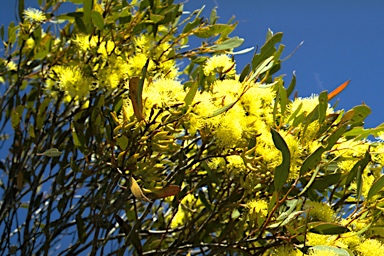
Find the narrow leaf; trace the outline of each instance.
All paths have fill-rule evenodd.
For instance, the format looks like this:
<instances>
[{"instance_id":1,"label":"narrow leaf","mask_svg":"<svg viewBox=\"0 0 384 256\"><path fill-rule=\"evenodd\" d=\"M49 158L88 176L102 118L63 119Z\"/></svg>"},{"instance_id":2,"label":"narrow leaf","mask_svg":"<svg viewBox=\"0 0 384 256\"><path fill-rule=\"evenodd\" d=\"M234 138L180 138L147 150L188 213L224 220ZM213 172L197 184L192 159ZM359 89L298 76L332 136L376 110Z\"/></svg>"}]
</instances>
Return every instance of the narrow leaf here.
<instances>
[{"instance_id":1,"label":"narrow leaf","mask_svg":"<svg viewBox=\"0 0 384 256\"><path fill-rule=\"evenodd\" d=\"M333 252L335 256L351 256L355 255L347 250L347 249L335 247L333 246L318 245L316 246L310 247L310 250L315 251L315 255L320 255L323 251L322 255L329 255L329 252ZM320 254L319 253L320 251Z\"/></svg>"},{"instance_id":2,"label":"narrow leaf","mask_svg":"<svg viewBox=\"0 0 384 256\"><path fill-rule=\"evenodd\" d=\"M144 117L142 113L142 96L139 90L139 84L140 80L138 77L134 77L130 79L129 84L129 97L132 103L132 104L136 118L140 121L144 119Z\"/></svg>"},{"instance_id":3,"label":"narrow leaf","mask_svg":"<svg viewBox=\"0 0 384 256\"><path fill-rule=\"evenodd\" d=\"M136 198L143 201L150 202L151 202L144 194L142 190L135 179L131 176L129 178L129 187L132 193L135 197Z\"/></svg>"},{"instance_id":4,"label":"narrow leaf","mask_svg":"<svg viewBox=\"0 0 384 256\"><path fill-rule=\"evenodd\" d=\"M309 232L326 235L333 235L342 234L350 231L348 228L338 224L333 223L321 222L313 222L308 224L309 230Z\"/></svg>"},{"instance_id":5,"label":"narrow leaf","mask_svg":"<svg viewBox=\"0 0 384 256\"><path fill-rule=\"evenodd\" d=\"M53 157L57 157L61 155L63 153L56 148L52 148L50 149L49 149L42 153L37 153L37 155L42 156Z\"/></svg>"},{"instance_id":6,"label":"narrow leaf","mask_svg":"<svg viewBox=\"0 0 384 256\"><path fill-rule=\"evenodd\" d=\"M274 143L277 149L281 151L282 153L282 161L281 165L277 166L275 170L274 177L274 184L276 191L280 191L284 185L287 179L288 179L290 166L290 152L288 147L286 143L282 137L276 130L272 129L271 128L272 138Z\"/></svg>"},{"instance_id":7,"label":"narrow leaf","mask_svg":"<svg viewBox=\"0 0 384 256\"><path fill-rule=\"evenodd\" d=\"M211 114L206 117L207 118L211 118L221 114L225 112L231 108L235 105L237 101L230 103L225 106L218 109Z\"/></svg>"},{"instance_id":8,"label":"narrow leaf","mask_svg":"<svg viewBox=\"0 0 384 256\"><path fill-rule=\"evenodd\" d=\"M104 28L104 21L102 16L99 12L95 11L92 11L91 16L93 23L101 30L105 29Z\"/></svg>"},{"instance_id":9,"label":"narrow leaf","mask_svg":"<svg viewBox=\"0 0 384 256\"><path fill-rule=\"evenodd\" d=\"M76 217L76 223L78 234L79 240L83 245L86 241L87 236L86 229L86 228L83 220L81 216L81 214L77 214Z\"/></svg>"},{"instance_id":10,"label":"narrow leaf","mask_svg":"<svg viewBox=\"0 0 384 256\"><path fill-rule=\"evenodd\" d=\"M212 46L211 49L218 51L232 49L237 47L241 45L244 41L244 39L240 38L236 36L236 37L231 38L219 44Z\"/></svg>"},{"instance_id":11,"label":"narrow leaf","mask_svg":"<svg viewBox=\"0 0 384 256\"><path fill-rule=\"evenodd\" d=\"M192 83L192 85L189 90L186 96L185 97L184 101L186 105L187 106L188 106L192 103L195 96L198 90L199 85L198 82L199 79L196 80L196 81Z\"/></svg>"},{"instance_id":12,"label":"narrow leaf","mask_svg":"<svg viewBox=\"0 0 384 256\"><path fill-rule=\"evenodd\" d=\"M379 192L384 186L384 175L377 180L373 183L369 191L367 196L367 200L369 200Z\"/></svg>"},{"instance_id":13,"label":"narrow leaf","mask_svg":"<svg viewBox=\"0 0 384 256\"><path fill-rule=\"evenodd\" d=\"M295 72L293 72L292 77L290 84L287 89L287 97L289 97L292 93L296 85L296 77Z\"/></svg>"},{"instance_id":14,"label":"narrow leaf","mask_svg":"<svg viewBox=\"0 0 384 256\"><path fill-rule=\"evenodd\" d=\"M260 54L255 54L252 60L252 66L254 69L263 61L274 54L276 51L275 47L274 45L282 40L283 35L284 34L280 32L275 34L269 38L267 36L267 42L261 47Z\"/></svg>"},{"instance_id":15,"label":"narrow leaf","mask_svg":"<svg viewBox=\"0 0 384 256\"><path fill-rule=\"evenodd\" d=\"M246 76L249 74L251 66L250 68L250 64L247 64L244 68L240 75L239 80L239 82L243 82Z\"/></svg>"},{"instance_id":16,"label":"narrow leaf","mask_svg":"<svg viewBox=\"0 0 384 256\"><path fill-rule=\"evenodd\" d=\"M319 119L318 120L321 125L325 119L326 115L326 113L328 106L328 102L327 93L328 92L324 91L320 93L318 100L319 100L318 111L319 115Z\"/></svg>"},{"instance_id":17,"label":"narrow leaf","mask_svg":"<svg viewBox=\"0 0 384 256\"><path fill-rule=\"evenodd\" d=\"M274 64L274 56L270 56L270 57L266 59L261 63L260 64L255 70L250 79L251 80L252 80L258 77L258 76L272 68Z\"/></svg>"}]
</instances>

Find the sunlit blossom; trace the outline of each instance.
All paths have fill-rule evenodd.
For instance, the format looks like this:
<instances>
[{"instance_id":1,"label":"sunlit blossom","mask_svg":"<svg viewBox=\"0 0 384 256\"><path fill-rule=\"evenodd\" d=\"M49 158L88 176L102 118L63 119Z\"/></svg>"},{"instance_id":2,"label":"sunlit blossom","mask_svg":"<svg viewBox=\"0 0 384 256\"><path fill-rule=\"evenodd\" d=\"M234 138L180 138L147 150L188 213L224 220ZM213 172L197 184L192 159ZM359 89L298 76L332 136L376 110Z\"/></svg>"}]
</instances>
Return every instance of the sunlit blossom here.
<instances>
[{"instance_id":1,"label":"sunlit blossom","mask_svg":"<svg viewBox=\"0 0 384 256\"><path fill-rule=\"evenodd\" d=\"M213 56L207 60L204 66L204 73L207 77L208 76L215 73L222 73L226 72L228 75L233 76L236 72L235 65L233 61L229 56L225 55L216 55L214 56Z\"/></svg>"},{"instance_id":2,"label":"sunlit blossom","mask_svg":"<svg viewBox=\"0 0 384 256\"><path fill-rule=\"evenodd\" d=\"M33 8L28 8L23 11L24 17L26 19L27 19L32 22L36 22L40 23L46 20L46 18L45 14L41 11L37 9Z\"/></svg>"}]
</instances>

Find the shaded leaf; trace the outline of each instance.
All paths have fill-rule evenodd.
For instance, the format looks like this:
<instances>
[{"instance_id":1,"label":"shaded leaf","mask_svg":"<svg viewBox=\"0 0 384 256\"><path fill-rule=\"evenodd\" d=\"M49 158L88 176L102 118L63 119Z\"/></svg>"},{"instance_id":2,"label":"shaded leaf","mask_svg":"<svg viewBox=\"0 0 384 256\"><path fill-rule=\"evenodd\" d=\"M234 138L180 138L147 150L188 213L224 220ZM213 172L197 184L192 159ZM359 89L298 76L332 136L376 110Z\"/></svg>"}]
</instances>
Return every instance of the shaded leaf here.
<instances>
[{"instance_id":1,"label":"shaded leaf","mask_svg":"<svg viewBox=\"0 0 384 256\"><path fill-rule=\"evenodd\" d=\"M369 152L367 151L364 156L364 158L360 160L354 165L352 169L349 173L346 180L346 188L348 187L353 180L357 177L358 171L359 169L364 170L368 164L371 160L371 156Z\"/></svg>"},{"instance_id":2,"label":"shaded leaf","mask_svg":"<svg viewBox=\"0 0 384 256\"><path fill-rule=\"evenodd\" d=\"M140 80L138 77L134 77L130 79L129 84L129 97L132 103L132 104L136 118L140 121L144 119L144 117L142 113L142 90L139 89Z\"/></svg>"},{"instance_id":3,"label":"shaded leaf","mask_svg":"<svg viewBox=\"0 0 384 256\"><path fill-rule=\"evenodd\" d=\"M37 155L51 157L57 157L61 155L63 153L56 148L52 148L50 149L49 149L42 153L38 153Z\"/></svg>"},{"instance_id":4,"label":"shaded leaf","mask_svg":"<svg viewBox=\"0 0 384 256\"><path fill-rule=\"evenodd\" d=\"M83 220L81 216L81 214L77 214L76 217L76 223L78 234L79 241L83 244L84 244L87 238L86 228Z\"/></svg>"},{"instance_id":5,"label":"shaded leaf","mask_svg":"<svg viewBox=\"0 0 384 256\"><path fill-rule=\"evenodd\" d=\"M184 99L184 101L186 105L187 106L188 106L192 103L195 96L198 90L199 85L198 82L198 78L197 80L193 82L189 90Z\"/></svg>"},{"instance_id":6,"label":"shaded leaf","mask_svg":"<svg viewBox=\"0 0 384 256\"><path fill-rule=\"evenodd\" d=\"M99 12L95 11L92 11L91 16L93 23L101 30L105 29L104 28L104 21L102 16Z\"/></svg>"},{"instance_id":7,"label":"shaded leaf","mask_svg":"<svg viewBox=\"0 0 384 256\"><path fill-rule=\"evenodd\" d=\"M348 228L338 224L333 223L321 222L311 222L313 223L308 223L309 231L309 232L326 235L333 235L342 234L350 231Z\"/></svg>"},{"instance_id":8,"label":"shaded leaf","mask_svg":"<svg viewBox=\"0 0 384 256\"><path fill-rule=\"evenodd\" d=\"M165 198L170 196L174 196L178 194L180 191L180 186L176 185L170 185L163 188L153 191L154 195L152 197L155 199L161 198Z\"/></svg>"},{"instance_id":9,"label":"shaded leaf","mask_svg":"<svg viewBox=\"0 0 384 256\"><path fill-rule=\"evenodd\" d=\"M321 92L318 98L319 102L318 108L319 116L318 122L321 124L324 122L326 116L326 112L328 108L328 102L327 93L328 92L324 91L322 92Z\"/></svg>"},{"instance_id":10,"label":"shaded leaf","mask_svg":"<svg viewBox=\"0 0 384 256\"><path fill-rule=\"evenodd\" d=\"M276 191L280 191L284 185L289 175L290 165L290 152L288 147L286 143L280 134L275 130L271 128L272 138L276 148L282 152L282 161L281 165L277 166L275 170L274 177L274 184Z\"/></svg>"},{"instance_id":11,"label":"shaded leaf","mask_svg":"<svg viewBox=\"0 0 384 256\"><path fill-rule=\"evenodd\" d=\"M239 80L239 82L243 82L245 78L249 73L251 68L250 65L251 64L247 64L244 68L240 75Z\"/></svg>"}]
</instances>

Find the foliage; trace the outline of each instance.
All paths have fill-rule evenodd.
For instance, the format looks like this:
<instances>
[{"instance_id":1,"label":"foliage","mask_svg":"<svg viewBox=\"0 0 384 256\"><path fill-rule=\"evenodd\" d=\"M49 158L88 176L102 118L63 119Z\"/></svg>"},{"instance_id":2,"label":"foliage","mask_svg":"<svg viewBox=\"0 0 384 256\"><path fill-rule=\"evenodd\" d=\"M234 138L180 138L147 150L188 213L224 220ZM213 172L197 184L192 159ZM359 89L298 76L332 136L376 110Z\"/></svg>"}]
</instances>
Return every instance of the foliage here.
<instances>
[{"instance_id":1,"label":"foliage","mask_svg":"<svg viewBox=\"0 0 384 256\"><path fill-rule=\"evenodd\" d=\"M0 60L2 133L11 133L8 139L3 135L2 151L9 150L1 164L0 254L34 255L123 254L152 255L238 254L293 255L378 255L384 248L384 179L382 173L384 162L384 145L382 140L369 141L368 136L380 137L384 132L384 125L369 129L363 129L364 120L371 110L364 104L347 111L334 109L328 102L347 86L347 82L330 94L326 92L306 98L291 97L295 86L295 75L286 87L283 75L275 76L282 63L280 59L284 46L281 42L283 34L268 31L265 43L241 72L237 71L234 50L243 43L243 39L230 35L237 25L233 22L219 23L215 8L208 19L201 17L202 9L189 13L184 11L184 5L168 0L116 1L71 0L70 8L57 0L38 1L40 9L24 8L24 0L19 0L19 23L0 30L5 52Z\"/></svg>"}]
</instances>

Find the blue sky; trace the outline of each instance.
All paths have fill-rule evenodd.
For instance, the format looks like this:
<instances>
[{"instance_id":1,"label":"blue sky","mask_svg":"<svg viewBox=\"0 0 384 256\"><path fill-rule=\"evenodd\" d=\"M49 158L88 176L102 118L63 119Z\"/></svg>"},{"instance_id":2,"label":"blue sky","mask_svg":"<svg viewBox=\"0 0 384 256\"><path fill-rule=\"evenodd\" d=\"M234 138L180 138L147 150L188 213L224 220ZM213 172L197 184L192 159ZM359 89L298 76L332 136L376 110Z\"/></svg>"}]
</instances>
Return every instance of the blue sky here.
<instances>
[{"instance_id":1,"label":"blue sky","mask_svg":"<svg viewBox=\"0 0 384 256\"><path fill-rule=\"evenodd\" d=\"M381 76L384 72L384 27L384 1L375 0L365 1L355 0L343 1L339 0L333 1L295 0L296 1L276 0L253 1L249 0L187 0L184 10L193 10L205 5L205 13L207 17L214 6L218 6L219 21L227 22L230 17L234 15L239 23L237 29L230 35L244 38L246 42L239 48L245 48L263 45L268 28L275 32L284 32L283 43L286 47L282 57L287 57L303 40L304 43L291 58L284 62L280 74L287 74L287 83L291 78L292 72L296 71L298 95L303 97L326 90L331 91L347 79L351 79L351 83L343 93L338 96L340 100L338 108L348 109L365 102L372 110L372 114L366 120L366 127L377 126L384 121L384 101L383 97L384 87L384 82ZM11 20L15 19L15 1L3 1L0 11L0 24L7 24ZM253 52L236 56L238 71L241 72L242 67L251 61ZM36 0L26 0L26 7L36 4Z\"/></svg>"}]
</instances>

